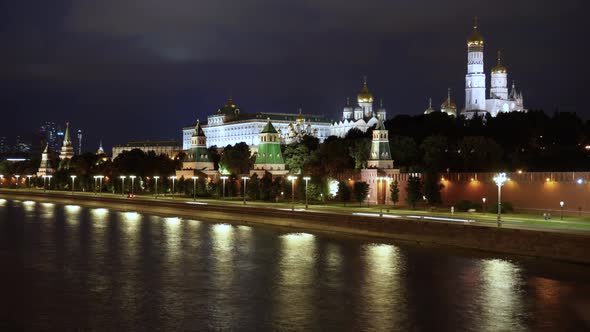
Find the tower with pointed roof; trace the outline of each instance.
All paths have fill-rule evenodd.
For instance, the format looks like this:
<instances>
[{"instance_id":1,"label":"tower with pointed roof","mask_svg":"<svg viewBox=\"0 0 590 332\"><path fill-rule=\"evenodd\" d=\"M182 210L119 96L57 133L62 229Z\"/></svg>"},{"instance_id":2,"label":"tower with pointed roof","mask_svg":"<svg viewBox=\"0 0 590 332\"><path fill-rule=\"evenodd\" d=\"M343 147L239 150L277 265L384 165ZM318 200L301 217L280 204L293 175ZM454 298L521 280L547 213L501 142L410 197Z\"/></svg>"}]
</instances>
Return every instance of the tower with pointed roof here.
<instances>
[{"instance_id":1,"label":"tower with pointed roof","mask_svg":"<svg viewBox=\"0 0 590 332\"><path fill-rule=\"evenodd\" d=\"M268 117L266 124L260 134L260 142L258 149L253 171L256 173L268 171L272 174L286 174L284 158L283 158L281 150L279 134Z\"/></svg>"},{"instance_id":2,"label":"tower with pointed roof","mask_svg":"<svg viewBox=\"0 0 590 332\"><path fill-rule=\"evenodd\" d=\"M45 144L47 145L42 153L42 157L40 165L37 172L37 177L41 177L45 175L50 175L54 173L54 170L51 165L49 144Z\"/></svg>"},{"instance_id":3,"label":"tower with pointed roof","mask_svg":"<svg viewBox=\"0 0 590 332\"><path fill-rule=\"evenodd\" d=\"M473 30L467 40L467 72L465 80L465 111L474 113L481 112L485 112L486 108L486 76L484 70L484 40L479 31L478 23L478 19L474 18Z\"/></svg>"},{"instance_id":4,"label":"tower with pointed roof","mask_svg":"<svg viewBox=\"0 0 590 332\"><path fill-rule=\"evenodd\" d=\"M99 142L99 147L96 154L99 155L104 155L105 153L104 148L103 150L102 138Z\"/></svg>"},{"instance_id":5,"label":"tower with pointed roof","mask_svg":"<svg viewBox=\"0 0 590 332\"><path fill-rule=\"evenodd\" d=\"M204 169L213 170L214 168L214 163L210 160L209 155L207 149L207 144L206 137L201 126L199 118L195 127L193 135L191 139L191 145L188 156L189 161L195 163L195 168L201 170L206 170Z\"/></svg>"},{"instance_id":6,"label":"tower with pointed roof","mask_svg":"<svg viewBox=\"0 0 590 332\"><path fill-rule=\"evenodd\" d=\"M334 122L331 126L330 131L330 135L341 137L345 137L349 130L355 128L360 130L363 132L377 124L378 121L375 113L380 114L383 119L386 119L386 110L381 100L376 112L373 107L374 97L372 93L368 88L367 77L365 76L360 90L357 94L357 106L353 108L348 97L346 103L343 109L342 120Z\"/></svg>"},{"instance_id":7,"label":"tower with pointed roof","mask_svg":"<svg viewBox=\"0 0 590 332\"><path fill-rule=\"evenodd\" d=\"M60 153L60 156L59 156L62 161L71 159L74 155L74 149L71 140L69 130L69 122L66 123L66 128L63 141L62 146Z\"/></svg>"},{"instance_id":8,"label":"tower with pointed roof","mask_svg":"<svg viewBox=\"0 0 590 332\"><path fill-rule=\"evenodd\" d=\"M429 98L429 104L428 108L424 111L424 114L430 114L434 112L436 112L436 111L432 106L432 98Z\"/></svg>"},{"instance_id":9,"label":"tower with pointed roof","mask_svg":"<svg viewBox=\"0 0 590 332\"><path fill-rule=\"evenodd\" d=\"M373 131L370 155L367 164L368 168L391 169L393 168L393 162L391 154L388 136L388 130L384 127L382 117L378 116L379 120L376 127Z\"/></svg>"}]
</instances>

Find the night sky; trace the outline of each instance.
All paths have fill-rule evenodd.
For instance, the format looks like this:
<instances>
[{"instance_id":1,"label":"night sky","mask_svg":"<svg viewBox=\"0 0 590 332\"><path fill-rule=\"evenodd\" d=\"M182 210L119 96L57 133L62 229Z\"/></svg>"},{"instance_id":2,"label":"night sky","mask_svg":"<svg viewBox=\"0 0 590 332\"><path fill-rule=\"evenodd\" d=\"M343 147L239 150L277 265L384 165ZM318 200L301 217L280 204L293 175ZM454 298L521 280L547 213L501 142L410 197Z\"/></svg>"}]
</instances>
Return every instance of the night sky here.
<instances>
[{"instance_id":1,"label":"night sky","mask_svg":"<svg viewBox=\"0 0 590 332\"><path fill-rule=\"evenodd\" d=\"M464 105L465 41L471 30L473 16L480 17L480 29L485 39L486 73L495 65L496 49L502 48L510 82L514 79L523 92L526 107L533 109L576 111L585 118L590 118L590 110L586 107L588 86L587 19L580 0L549 1L529 0L464 1L417 0L411 1L375 0L277 0L207 1L185 0L63 0L41 1L0 1L0 84L1 136L27 135L44 121L70 122L86 132L84 149L95 151L102 137L106 147L136 139L180 139L182 127L215 112L231 94L244 112L294 112L301 107L305 113L318 113L339 119L346 96L355 96L365 74L377 100L383 98L389 117L399 114L419 114L426 108L429 96L438 109L450 86L459 108Z\"/></svg>"}]
</instances>

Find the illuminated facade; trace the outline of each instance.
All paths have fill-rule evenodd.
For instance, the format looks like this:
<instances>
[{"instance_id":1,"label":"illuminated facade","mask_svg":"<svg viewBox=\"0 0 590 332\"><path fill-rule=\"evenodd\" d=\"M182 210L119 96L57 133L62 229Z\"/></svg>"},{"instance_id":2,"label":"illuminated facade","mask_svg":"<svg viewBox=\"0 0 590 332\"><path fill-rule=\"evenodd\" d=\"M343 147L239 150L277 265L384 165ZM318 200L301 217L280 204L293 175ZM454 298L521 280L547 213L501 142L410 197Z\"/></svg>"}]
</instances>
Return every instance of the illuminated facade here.
<instances>
[{"instance_id":1,"label":"illuminated facade","mask_svg":"<svg viewBox=\"0 0 590 332\"><path fill-rule=\"evenodd\" d=\"M510 93L508 93L507 80L507 70L502 63L500 51L498 54L498 62L491 72L491 86L489 99L486 99L486 75L484 71L484 40L479 31L477 19L474 22L473 30L467 40L467 73L465 79L465 108L463 114L469 119L476 115L484 115L487 113L494 117L500 113L513 112L526 112L522 94L516 90L514 82Z\"/></svg>"},{"instance_id":2,"label":"illuminated facade","mask_svg":"<svg viewBox=\"0 0 590 332\"><path fill-rule=\"evenodd\" d=\"M70 122L66 123L66 128L62 145L59 157L62 161L71 159L74 155L74 150L71 139L70 140L69 127L69 123Z\"/></svg>"},{"instance_id":3,"label":"illuminated facade","mask_svg":"<svg viewBox=\"0 0 590 332\"><path fill-rule=\"evenodd\" d=\"M271 119L282 142L287 144L298 141L304 135L312 135L316 137L322 142L330 135L330 122L323 115L301 114L281 113L273 113L261 112L253 114L244 113L230 97L227 103L214 114L209 116L206 125L202 125L203 132L207 138L207 147L216 146L221 148L226 146L244 142L255 149L260 143L260 133L267 123L267 118ZM191 146L191 139L195 130L195 125L183 128L182 150L188 150Z\"/></svg>"},{"instance_id":4,"label":"illuminated facade","mask_svg":"<svg viewBox=\"0 0 590 332\"><path fill-rule=\"evenodd\" d=\"M353 107L348 98L343 111L342 120L333 123L330 128L330 135L341 137L345 137L349 130L355 128L365 132L369 128L377 124L378 121L377 116L378 114L384 121L386 118L386 110L381 102L378 109L374 113L373 106L374 99L373 95L368 88L367 81L365 78L361 90L357 95L357 106Z\"/></svg>"},{"instance_id":5,"label":"illuminated facade","mask_svg":"<svg viewBox=\"0 0 590 332\"><path fill-rule=\"evenodd\" d=\"M50 158L50 154L49 143L46 143L45 149L44 150L42 154L42 159L39 168L37 172L37 177L41 177L46 175L50 175L54 173L54 170L51 165Z\"/></svg>"},{"instance_id":6,"label":"illuminated facade","mask_svg":"<svg viewBox=\"0 0 590 332\"><path fill-rule=\"evenodd\" d=\"M134 149L139 149L146 153L152 152L158 155L164 154L170 158L175 158L182 150L181 146L179 141L133 141L135 142L130 142L124 145L117 145L113 146L112 151L112 158L113 160L120 154L125 151L130 151Z\"/></svg>"}]
</instances>

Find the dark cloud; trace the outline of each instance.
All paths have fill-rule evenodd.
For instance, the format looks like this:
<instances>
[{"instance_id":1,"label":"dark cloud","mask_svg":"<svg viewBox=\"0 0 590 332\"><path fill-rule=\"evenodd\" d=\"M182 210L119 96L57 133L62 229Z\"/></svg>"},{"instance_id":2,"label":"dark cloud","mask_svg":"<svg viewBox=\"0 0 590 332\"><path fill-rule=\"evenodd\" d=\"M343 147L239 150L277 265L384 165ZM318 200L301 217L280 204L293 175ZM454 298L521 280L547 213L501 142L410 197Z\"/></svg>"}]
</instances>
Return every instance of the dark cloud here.
<instances>
[{"instance_id":1,"label":"dark cloud","mask_svg":"<svg viewBox=\"0 0 590 332\"><path fill-rule=\"evenodd\" d=\"M587 85L588 66L585 57L585 34L582 1L507 1L448 1L428 0L406 1L279 0L207 1L181 0L57 0L49 2L24 0L0 3L0 58L0 108L19 110L16 119L77 119L89 131L100 132L98 118L117 119L118 130L105 139L106 143L142 137L165 138L179 135L179 128L197 116L203 118L233 93L245 109L255 110L294 111L297 107L337 117L344 98L354 94L362 75L368 74L371 87L385 102L392 114L421 112L428 98L443 100L447 87L453 88L455 99L462 105L465 67L465 38L469 34L472 15L481 16L481 29L486 39L486 67L491 67L496 49L503 48L510 77L522 86L527 106L552 111L556 106L585 113L582 87ZM17 121L13 135L37 125L28 121ZM124 122L136 124L123 127Z\"/></svg>"}]
</instances>

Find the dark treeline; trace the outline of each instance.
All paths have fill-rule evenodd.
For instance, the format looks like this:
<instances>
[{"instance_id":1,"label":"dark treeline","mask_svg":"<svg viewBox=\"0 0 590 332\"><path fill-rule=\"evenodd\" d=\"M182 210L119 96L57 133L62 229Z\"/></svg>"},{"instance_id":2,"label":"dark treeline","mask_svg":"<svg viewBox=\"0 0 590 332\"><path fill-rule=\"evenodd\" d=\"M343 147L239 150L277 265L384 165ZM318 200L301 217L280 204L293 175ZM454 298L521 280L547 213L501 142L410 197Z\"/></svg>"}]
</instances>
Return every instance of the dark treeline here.
<instances>
[{"instance_id":1,"label":"dark treeline","mask_svg":"<svg viewBox=\"0 0 590 332\"><path fill-rule=\"evenodd\" d=\"M415 116L399 115L385 122L385 126L388 130L395 167L399 167L404 171L444 172L481 171L515 170L520 169L528 171L581 171L590 169L590 152L585 148L590 142L590 122L585 122L574 113L555 112L551 117L541 111L530 111L526 113L503 113L494 118L490 117L466 120L462 117L454 118L442 113Z\"/></svg>"}]
</instances>

